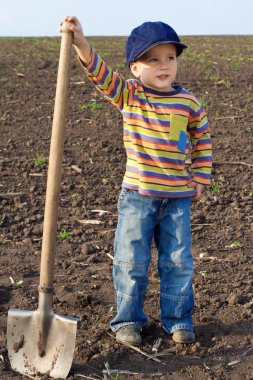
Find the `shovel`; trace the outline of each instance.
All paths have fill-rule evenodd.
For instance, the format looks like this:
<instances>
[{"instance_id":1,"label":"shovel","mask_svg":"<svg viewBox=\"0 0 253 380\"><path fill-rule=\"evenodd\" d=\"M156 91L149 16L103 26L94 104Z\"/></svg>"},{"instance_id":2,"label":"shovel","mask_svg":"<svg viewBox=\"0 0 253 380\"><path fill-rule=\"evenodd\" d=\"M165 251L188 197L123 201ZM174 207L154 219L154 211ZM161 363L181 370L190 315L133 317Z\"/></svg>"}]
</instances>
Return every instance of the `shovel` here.
<instances>
[{"instance_id":1,"label":"shovel","mask_svg":"<svg viewBox=\"0 0 253 380\"><path fill-rule=\"evenodd\" d=\"M71 50L73 36L65 21L63 25L57 82L49 161L46 196L42 245L39 290L38 310L30 311L13 308L8 311L7 326L7 348L12 369L26 375L47 374L54 378L66 379L72 364L76 338L77 318L57 315L52 311L53 297L53 272L56 241L58 206L61 176L61 171L66 123L66 113L68 93Z\"/></svg>"}]
</instances>

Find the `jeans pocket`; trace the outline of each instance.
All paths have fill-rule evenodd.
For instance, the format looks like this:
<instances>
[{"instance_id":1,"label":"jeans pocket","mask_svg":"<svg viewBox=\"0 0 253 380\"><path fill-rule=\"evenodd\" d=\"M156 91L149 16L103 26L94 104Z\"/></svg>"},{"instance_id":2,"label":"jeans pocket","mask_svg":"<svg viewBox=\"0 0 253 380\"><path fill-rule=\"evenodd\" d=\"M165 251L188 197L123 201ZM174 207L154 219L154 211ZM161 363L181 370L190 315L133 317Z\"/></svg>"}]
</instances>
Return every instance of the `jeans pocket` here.
<instances>
[{"instance_id":1,"label":"jeans pocket","mask_svg":"<svg viewBox=\"0 0 253 380\"><path fill-rule=\"evenodd\" d=\"M118 210L123 206L124 202L126 199L131 190L126 188L122 188L118 199L117 206Z\"/></svg>"}]
</instances>

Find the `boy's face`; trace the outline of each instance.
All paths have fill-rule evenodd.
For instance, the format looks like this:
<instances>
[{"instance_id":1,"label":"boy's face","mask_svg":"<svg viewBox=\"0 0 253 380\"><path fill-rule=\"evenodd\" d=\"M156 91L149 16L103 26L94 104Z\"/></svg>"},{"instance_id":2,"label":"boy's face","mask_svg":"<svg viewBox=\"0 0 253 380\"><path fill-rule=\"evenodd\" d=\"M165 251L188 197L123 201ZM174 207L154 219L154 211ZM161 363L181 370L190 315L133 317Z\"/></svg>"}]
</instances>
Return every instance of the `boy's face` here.
<instances>
[{"instance_id":1,"label":"boy's face","mask_svg":"<svg viewBox=\"0 0 253 380\"><path fill-rule=\"evenodd\" d=\"M171 84L175 81L177 70L177 58L176 56L177 52L174 44L164 44L158 45L150 49L145 53L135 62L131 62L130 67L133 75L141 81L143 85L157 91L166 92L172 90Z\"/></svg>"}]
</instances>

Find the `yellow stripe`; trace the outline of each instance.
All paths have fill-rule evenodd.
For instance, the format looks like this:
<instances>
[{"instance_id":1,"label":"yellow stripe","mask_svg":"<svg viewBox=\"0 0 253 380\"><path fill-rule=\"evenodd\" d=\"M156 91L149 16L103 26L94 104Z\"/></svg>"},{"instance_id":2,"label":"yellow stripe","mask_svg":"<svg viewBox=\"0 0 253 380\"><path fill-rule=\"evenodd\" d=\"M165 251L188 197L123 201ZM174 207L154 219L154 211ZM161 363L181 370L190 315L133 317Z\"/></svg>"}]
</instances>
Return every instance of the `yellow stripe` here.
<instances>
[{"instance_id":1,"label":"yellow stripe","mask_svg":"<svg viewBox=\"0 0 253 380\"><path fill-rule=\"evenodd\" d=\"M134 144L134 148L133 148L135 151L143 153L154 156L156 158L162 157L176 159L184 160L185 156L185 154L174 152L170 152L154 149L152 149L135 145ZM128 147L132 148L133 146L132 142L125 141L125 146Z\"/></svg>"},{"instance_id":2,"label":"yellow stripe","mask_svg":"<svg viewBox=\"0 0 253 380\"><path fill-rule=\"evenodd\" d=\"M202 157L210 157L212 154L212 150L207 150L203 151L199 150L201 151L195 151L194 154L193 152L191 156L192 160L193 158Z\"/></svg>"},{"instance_id":3,"label":"yellow stripe","mask_svg":"<svg viewBox=\"0 0 253 380\"><path fill-rule=\"evenodd\" d=\"M125 182L135 185L139 186L141 184L140 188L149 190L172 191L174 192L179 191L193 191L187 186L175 186L177 187L171 186L165 186L160 184L148 183L141 182L141 181L130 178L126 175L125 176Z\"/></svg>"},{"instance_id":4,"label":"yellow stripe","mask_svg":"<svg viewBox=\"0 0 253 380\"><path fill-rule=\"evenodd\" d=\"M167 169L156 167L150 166L146 164L140 164L138 165L131 165L141 170L151 171L150 172L152 175L152 171L153 172L161 174L173 175L185 177L187 175L187 171L185 170L181 171L175 170L171 168L167 168Z\"/></svg>"},{"instance_id":5,"label":"yellow stripe","mask_svg":"<svg viewBox=\"0 0 253 380\"><path fill-rule=\"evenodd\" d=\"M169 132L168 133L164 132L159 132L159 136L157 135L157 131L149 130L151 129L146 129L140 126L137 126L127 125L127 129L131 131L132 132L139 133L144 140L145 138L145 136L158 139L156 138L167 140L164 142L168 142ZM155 143L156 142L152 143L155 144ZM151 143L153 142L148 142ZM157 144L159 144L158 142Z\"/></svg>"}]
</instances>

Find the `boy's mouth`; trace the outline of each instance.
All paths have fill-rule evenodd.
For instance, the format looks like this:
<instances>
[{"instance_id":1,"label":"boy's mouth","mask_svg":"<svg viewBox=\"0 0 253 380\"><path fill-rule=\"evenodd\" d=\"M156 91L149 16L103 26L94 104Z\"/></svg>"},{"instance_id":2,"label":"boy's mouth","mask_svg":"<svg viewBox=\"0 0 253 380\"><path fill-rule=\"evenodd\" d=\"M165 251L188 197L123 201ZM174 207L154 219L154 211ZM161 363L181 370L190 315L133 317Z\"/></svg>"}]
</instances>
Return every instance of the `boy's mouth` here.
<instances>
[{"instance_id":1,"label":"boy's mouth","mask_svg":"<svg viewBox=\"0 0 253 380\"><path fill-rule=\"evenodd\" d=\"M169 78L169 75L163 74L161 75L160 76L159 74L158 79L163 80L165 80Z\"/></svg>"}]
</instances>

